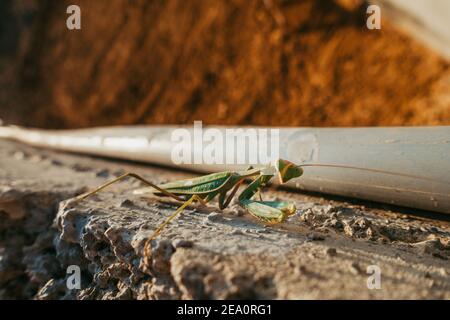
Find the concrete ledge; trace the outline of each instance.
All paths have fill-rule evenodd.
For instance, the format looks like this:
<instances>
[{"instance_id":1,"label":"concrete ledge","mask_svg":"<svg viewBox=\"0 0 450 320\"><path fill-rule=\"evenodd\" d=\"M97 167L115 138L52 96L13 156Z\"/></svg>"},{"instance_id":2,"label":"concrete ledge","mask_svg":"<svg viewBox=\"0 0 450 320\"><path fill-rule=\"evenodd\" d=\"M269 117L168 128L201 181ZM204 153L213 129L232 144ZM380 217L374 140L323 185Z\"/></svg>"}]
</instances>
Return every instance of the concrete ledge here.
<instances>
[{"instance_id":1,"label":"concrete ledge","mask_svg":"<svg viewBox=\"0 0 450 320\"><path fill-rule=\"evenodd\" d=\"M153 242L150 257L143 254L143 244L152 232L177 206L176 202L132 195L131 190L141 184L129 180L85 201L72 205L62 201L125 171L135 171L156 182L167 181L187 177L185 173L34 149L14 142L0 141L0 298L55 299L155 299L302 298L356 298L360 299L383 298L425 298L450 299L450 226L449 222L410 215L407 209L383 208L367 203L353 203L272 189L265 192L266 199L278 198L294 201L299 211L283 225L268 227L246 215L235 205L221 213L213 207L191 206ZM66 269L70 264L81 267L82 282L80 291L66 288ZM368 265L378 265L381 270L381 290L367 289Z\"/></svg>"}]
</instances>

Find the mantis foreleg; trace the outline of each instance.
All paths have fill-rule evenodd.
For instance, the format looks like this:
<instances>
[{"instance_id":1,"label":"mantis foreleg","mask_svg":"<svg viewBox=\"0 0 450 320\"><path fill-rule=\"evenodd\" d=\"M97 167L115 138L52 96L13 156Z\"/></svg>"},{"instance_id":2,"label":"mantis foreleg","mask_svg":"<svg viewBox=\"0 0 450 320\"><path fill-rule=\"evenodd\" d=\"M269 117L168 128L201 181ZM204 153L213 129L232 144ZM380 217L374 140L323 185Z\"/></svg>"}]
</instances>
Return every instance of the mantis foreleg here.
<instances>
[{"instance_id":1,"label":"mantis foreleg","mask_svg":"<svg viewBox=\"0 0 450 320\"><path fill-rule=\"evenodd\" d=\"M239 197L239 201L244 200L250 200L255 194L259 192L262 187L263 187L272 179L273 175L262 175L262 174L257 177L249 184L247 188L243 190Z\"/></svg>"},{"instance_id":2,"label":"mantis foreleg","mask_svg":"<svg viewBox=\"0 0 450 320\"><path fill-rule=\"evenodd\" d=\"M288 216L294 214L296 210L295 206L291 203L282 201L257 201L250 199L256 194L260 194L260 190L269 182L273 175L263 175L263 174L258 177L243 191L239 197L239 203L244 208L253 216L267 223L272 224L283 222Z\"/></svg>"}]
</instances>

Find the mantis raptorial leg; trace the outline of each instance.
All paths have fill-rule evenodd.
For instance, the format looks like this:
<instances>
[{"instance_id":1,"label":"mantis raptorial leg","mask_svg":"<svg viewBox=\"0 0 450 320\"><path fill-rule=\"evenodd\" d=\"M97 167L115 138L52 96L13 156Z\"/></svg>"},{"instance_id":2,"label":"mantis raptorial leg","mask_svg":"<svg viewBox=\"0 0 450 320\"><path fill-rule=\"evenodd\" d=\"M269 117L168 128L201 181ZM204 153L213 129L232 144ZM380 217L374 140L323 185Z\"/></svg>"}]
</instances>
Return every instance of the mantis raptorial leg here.
<instances>
[{"instance_id":1,"label":"mantis raptorial leg","mask_svg":"<svg viewBox=\"0 0 450 320\"><path fill-rule=\"evenodd\" d=\"M219 209L222 210L226 208L234 197L239 188L242 184L244 181L244 179L243 179L237 183L225 201L225 197L226 195L225 193L221 193L219 197ZM260 201L263 201L260 188L257 191ZM258 178L256 178L251 182L253 183Z\"/></svg>"}]
</instances>

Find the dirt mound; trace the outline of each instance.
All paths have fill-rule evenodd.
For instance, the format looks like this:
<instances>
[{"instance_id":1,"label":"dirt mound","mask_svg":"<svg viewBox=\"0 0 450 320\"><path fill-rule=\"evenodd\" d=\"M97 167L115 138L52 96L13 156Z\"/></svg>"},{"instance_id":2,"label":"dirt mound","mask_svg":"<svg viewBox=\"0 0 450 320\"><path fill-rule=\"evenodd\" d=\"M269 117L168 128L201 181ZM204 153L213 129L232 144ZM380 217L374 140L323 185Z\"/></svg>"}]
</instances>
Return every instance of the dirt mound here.
<instances>
[{"instance_id":1,"label":"dirt mound","mask_svg":"<svg viewBox=\"0 0 450 320\"><path fill-rule=\"evenodd\" d=\"M98 1L79 0L75 1L42 1L37 8L31 36L14 68L15 91L8 89L7 99L0 97L4 110L0 110L0 116L9 117L22 124L55 128L118 124L157 123L191 123L195 120L202 120L208 124L231 124L323 126L405 125L450 124L450 67L441 58L394 29L383 19L381 30L368 30L365 26L365 4L343 5L352 1L309 0L301 1L224 0L210 1ZM82 11L82 31L68 31L65 27L65 9L70 4L78 4Z\"/></svg>"}]
</instances>

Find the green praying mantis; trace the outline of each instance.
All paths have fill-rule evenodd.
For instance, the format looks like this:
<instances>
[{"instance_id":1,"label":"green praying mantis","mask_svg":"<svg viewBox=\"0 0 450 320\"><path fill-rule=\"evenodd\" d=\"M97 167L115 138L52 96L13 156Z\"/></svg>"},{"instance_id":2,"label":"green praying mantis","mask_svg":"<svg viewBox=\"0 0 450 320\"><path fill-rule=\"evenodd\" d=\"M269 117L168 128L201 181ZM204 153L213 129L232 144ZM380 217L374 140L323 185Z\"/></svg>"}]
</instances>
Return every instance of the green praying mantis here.
<instances>
[{"instance_id":1,"label":"green praying mantis","mask_svg":"<svg viewBox=\"0 0 450 320\"><path fill-rule=\"evenodd\" d=\"M281 185L303 174L303 167L330 167L348 169L353 169L433 181L435 180L413 175L381 170L334 164L304 164L298 165L283 159L279 159L274 164L259 168L250 167L244 171L225 171L188 179L157 185L134 173L126 173L87 192L76 197L72 201L82 200L128 177L132 177L139 180L149 187L134 191L138 194L147 194L152 193L158 196L170 197L184 203L166 219L154 232L147 243L154 239L161 233L162 229L181 213L185 208L196 201L205 205L217 196L220 210L226 209L242 184L247 179L253 179L238 197L238 204L250 214L259 220L270 225L281 223L296 212L295 203L284 201L263 201L260 192L277 174ZM259 200L253 198L258 194Z\"/></svg>"},{"instance_id":2,"label":"green praying mantis","mask_svg":"<svg viewBox=\"0 0 450 320\"><path fill-rule=\"evenodd\" d=\"M202 176L190 179L181 180L158 185L151 182L134 173L127 173L101 185L94 189L78 196L72 200L79 201L97 193L107 187L128 177L136 178L151 188L137 189L135 193L142 194L152 193L158 196L167 196L184 203L166 219L154 232L149 241L155 239L161 232L164 227L168 224L189 205L196 201L205 205L217 196L220 210L226 209L236 194L241 184L247 179L253 179L238 197L238 204L257 219L269 224L281 223L296 212L296 208L293 203L285 201L263 201L260 194L261 190L277 175L282 184L303 174L302 167L280 158L275 164L260 168L249 167L246 171L226 171ZM259 194L259 200L253 200L255 194Z\"/></svg>"}]
</instances>

